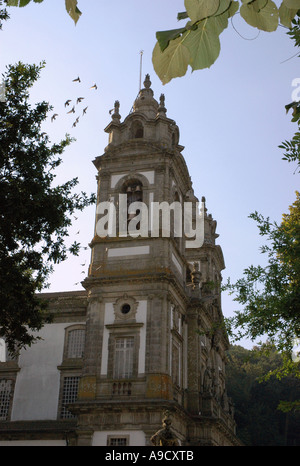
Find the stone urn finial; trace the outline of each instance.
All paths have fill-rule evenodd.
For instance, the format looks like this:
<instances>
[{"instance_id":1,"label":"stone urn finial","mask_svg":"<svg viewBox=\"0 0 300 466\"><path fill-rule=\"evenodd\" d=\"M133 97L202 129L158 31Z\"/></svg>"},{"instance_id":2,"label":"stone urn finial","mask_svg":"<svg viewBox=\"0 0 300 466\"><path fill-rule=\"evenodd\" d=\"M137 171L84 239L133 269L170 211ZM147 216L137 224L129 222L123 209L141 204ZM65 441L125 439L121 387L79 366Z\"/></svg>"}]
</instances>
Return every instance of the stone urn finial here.
<instances>
[{"instance_id":1,"label":"stone urn finial","mask_svg":"<svg viewBox=\"0 0 300 466\"><path fill-rule=\"evenodd\" d=\"M151 83L150 76L149 74L146 74L144 82L144 87L147 89L151 87Z\"/></svg>"}]
</instances>

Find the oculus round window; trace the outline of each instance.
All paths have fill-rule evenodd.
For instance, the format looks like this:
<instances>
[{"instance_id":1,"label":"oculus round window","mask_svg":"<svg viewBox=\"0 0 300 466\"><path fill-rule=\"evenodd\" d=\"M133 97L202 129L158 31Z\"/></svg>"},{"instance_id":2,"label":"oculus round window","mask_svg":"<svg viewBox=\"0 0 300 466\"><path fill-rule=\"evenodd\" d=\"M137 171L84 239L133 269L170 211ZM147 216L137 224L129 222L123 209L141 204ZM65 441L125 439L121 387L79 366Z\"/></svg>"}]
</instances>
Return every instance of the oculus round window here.
<instances>
[{"instance_id":1,"label":"oculus round window","mask_svg":"<svg viewBox=\"0 0 300 466\"><path fill-rule=\"evenodd\" d=\"M126 303L122 305L121 310L122 314L128 314L130 312L131 308L131 306L127 303Z\"/></svg>"}]
</instances>

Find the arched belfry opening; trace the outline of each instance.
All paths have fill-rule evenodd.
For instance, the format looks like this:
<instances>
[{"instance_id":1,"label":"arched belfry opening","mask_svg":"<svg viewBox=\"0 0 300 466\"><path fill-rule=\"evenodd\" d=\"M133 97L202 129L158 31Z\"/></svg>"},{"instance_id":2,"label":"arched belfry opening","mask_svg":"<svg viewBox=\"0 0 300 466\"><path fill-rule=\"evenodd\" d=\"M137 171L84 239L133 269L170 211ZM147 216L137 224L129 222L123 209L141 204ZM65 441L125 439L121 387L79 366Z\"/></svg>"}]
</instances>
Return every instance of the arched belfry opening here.
<instances>
[{"instance_id":1,"label":"arched belfry opening","mask_svg":"<svg viewBox=\"0 0 300 466\"><path fill-rule=\"evenodd\" d=\"M135 217L139 215L140 214L140 210L138 209L134 211L130 208L131 205L136 202L143 202L143 186L140 180L134 179L130 179L132 180L129 180L125 183L124 184L122 188L122 193L127 195L127 224ZM140 224L138 224L136 229L139 229Z\"/></svg>"},{"instance_id":2,"label":"arched belfry opening","mask_svg":"<svg viewBox=\"0 0 300 466\"><path fill-rule=\"evenodd\" d=\"M141 181L137 179L131 179L127 181L126 181L123 186L121 192L127 194L127 198L130 203L135 202L142 202L143 198L143 186Z\"/></svg>"},{"instance_id":3,"label":"arched belfry opening","mask_svg":"<svg viewBox=\"0 0 300 466\"><path fill-rule=\"evenodd\" d=\"M134 139L143 138L144 136L144 128L142 123L140 120L136 120L132 123L131 130L131 137Z\"/></svg>"}]
</instances>

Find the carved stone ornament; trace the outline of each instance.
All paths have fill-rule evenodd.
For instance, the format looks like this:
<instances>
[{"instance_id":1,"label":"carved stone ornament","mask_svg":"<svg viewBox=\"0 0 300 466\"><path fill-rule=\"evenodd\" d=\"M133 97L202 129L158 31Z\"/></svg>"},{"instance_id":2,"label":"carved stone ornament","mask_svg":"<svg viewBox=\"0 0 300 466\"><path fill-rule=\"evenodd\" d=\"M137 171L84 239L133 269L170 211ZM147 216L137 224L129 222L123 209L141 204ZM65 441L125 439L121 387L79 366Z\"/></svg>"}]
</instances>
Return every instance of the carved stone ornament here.
<instances>
[{"instance_id":1,"label":"carved stone ornament","mask_svg":"<svg viewBox=\"0 0 300 466\"><path fill-rule=\"evenodd\" d=\"M193 289L198 289L201 281L201 277L202 275L199 269L199 264L198 262L194 262L193 265L193 269L191 273L192 282L193 286Z\"/></svg>"},{"instance_id":2,"label":"carved stone ornament","mask_svg":"<svg viewBox=\"0 0 300 466\"><path fill-rule=\"evenodd\" d=\"M176 307L177 306L174 306L172 311L173 313L173 328L178 331L179 329L179 323L180 315Z\"/></svg>"},{"instance_id":3,"label":"carved stone ornament","mask_svg":"<svg viewBox=\"0 0 300 466\"><path fill-rule=\"evenodd\" d=\"M137 311L138 303L134 298L129 296L125 293L123 296L118 299L117 300L114 304L115 321L135 320L136 313Z\"/></svg>"},{"instance_id":4,"label":"carved stone ornament","mask_svg":"<svg viewBox=\"0 0 300 466\"><path fill-rule=\"evenodd\" d=\"M162 423L162 429L158 430L150 439L152 445L157 446L179 446L179 442L174 433L171 429L171 424L170 413L169 411L165 411L164 416Z\"/></svg>"}]
</instances>

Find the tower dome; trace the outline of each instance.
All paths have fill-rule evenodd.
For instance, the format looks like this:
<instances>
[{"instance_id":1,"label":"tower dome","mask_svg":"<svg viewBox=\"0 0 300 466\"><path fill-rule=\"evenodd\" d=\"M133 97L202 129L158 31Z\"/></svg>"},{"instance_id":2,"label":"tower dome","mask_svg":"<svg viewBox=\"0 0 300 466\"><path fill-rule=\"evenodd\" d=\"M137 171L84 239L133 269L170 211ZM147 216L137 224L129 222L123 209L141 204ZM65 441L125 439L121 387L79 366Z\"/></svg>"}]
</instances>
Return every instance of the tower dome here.
<instances>
[{"instance_id":1,"label":"tower dome","mask_svg":"<svg viewBox=\"0 0 300 466\"><path fill-rule=\"evenodd\" d=\"M153 98L154 94L151 88L151 83L149 74L147 74L144 81L144 88L141 89L133 105L133 112L138 112L144 114L148 118L154 118L156 117L159 105L157 101Z\"/></svg>"}]
</instances>

